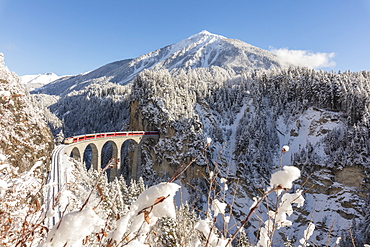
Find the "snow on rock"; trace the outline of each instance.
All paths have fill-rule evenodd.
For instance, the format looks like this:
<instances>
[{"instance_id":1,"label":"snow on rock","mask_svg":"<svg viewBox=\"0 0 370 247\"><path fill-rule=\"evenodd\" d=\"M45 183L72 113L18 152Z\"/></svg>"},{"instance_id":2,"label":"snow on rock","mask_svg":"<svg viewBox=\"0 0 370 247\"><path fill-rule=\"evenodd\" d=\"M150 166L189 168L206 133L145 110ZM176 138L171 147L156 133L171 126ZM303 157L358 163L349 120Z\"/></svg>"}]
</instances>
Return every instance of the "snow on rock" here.
<instances>
[{"instance_id":1,"label":"snow on rock","mask_svg":"<svg viewBox=\"0 0 370 247\"><path fill-rule=\"evenodd\" d=\"M0 125L0 148L8 157L8 162L12 165L16 165L20 167L24 170L28 169L29 164L33 164L41 158L45 160L52 148L53 144L52 136L46 123L42 118L41 110L35 104L30 96L19 82L19 77L5 66L3 62L3 56L1 53L0 58L0 114L1 118Z\"/></svg>"},{"instance_id":2,"label":"snow on rock","mask_svg":"<svg viewBox=\"0 0 370 247\"><path fill-rule=\"evenodd\" d=\"M311 107L301 114L297 116L293 116L289 119L286 119L280 116L277 121L277 128L281 145L289 144L290 154L285 154L282 161L286 164L291 164L293 155L300 152L301 149L309 144L314 146L320 144L320 140L324 138L329 131L334 129L343 125L341 121L337 121L342 118L343 114L339 112L333 112L321 109ZM317 147L316 152L321 156L325 156L323 148Z\"/></svg>"}]
</instances>

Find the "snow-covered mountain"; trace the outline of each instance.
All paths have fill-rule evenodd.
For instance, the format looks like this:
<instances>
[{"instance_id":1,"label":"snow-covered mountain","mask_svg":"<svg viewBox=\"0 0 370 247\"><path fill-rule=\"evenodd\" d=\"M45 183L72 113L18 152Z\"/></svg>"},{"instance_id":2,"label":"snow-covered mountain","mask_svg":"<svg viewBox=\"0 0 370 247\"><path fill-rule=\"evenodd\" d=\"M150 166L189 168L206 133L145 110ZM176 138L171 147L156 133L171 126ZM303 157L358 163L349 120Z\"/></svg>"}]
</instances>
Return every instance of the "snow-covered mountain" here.
<instances>
[{"instance_id":1,"label":"snow-covered mountain","mask_svg":"<svg viewBox=\"0 0 370 247\"><path fill-rule=\"evenodd\" d=\"M45 74L29 75L20 76L21 84L23 84L29 92L35 89L45 85L62 77L60 76L59 76L54 73L43 73Z\"/></svg>"},{"instance_id":2,"label":"snow-covered mountain","mask_svg":"<svg viewBox=\"0 0 370 247\"><path fill-rule=\"evenodd\" d=\"M279 61L275 55L268 51L253 46L239 40L229 39L222 36L213 34L206 31L203 31L179 42L143 55L133 59L128 59L110 63L88 73L83 74L61 79L46 85L42 88L35 90L40 93L59 95L66 94L71 91L75 90L79 90L95 83L100 84L110 82L117 83L122 85L126 84L134 79L136 75L146 69L156 70L165 69L169 70L202 68L215 66L238 73L242 71L251 71L265 69L280 68L285 66Z\"/></svg>"}]
</instances>

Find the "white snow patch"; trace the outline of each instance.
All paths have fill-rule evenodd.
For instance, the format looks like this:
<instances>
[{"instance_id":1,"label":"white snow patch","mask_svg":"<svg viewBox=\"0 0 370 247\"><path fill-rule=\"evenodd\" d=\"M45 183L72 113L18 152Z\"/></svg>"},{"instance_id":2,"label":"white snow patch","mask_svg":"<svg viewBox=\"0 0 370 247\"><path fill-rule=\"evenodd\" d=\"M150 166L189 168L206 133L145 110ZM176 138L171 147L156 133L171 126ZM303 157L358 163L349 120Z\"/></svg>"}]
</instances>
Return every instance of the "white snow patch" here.
<instances>
[{"instance_id":1,"label":"white snow patch","mask_svg":"<svg viewBox=\"0 0 370 247\"><path fill-rule=\"evenodd\" d=\"M63 217L61 223L55 225L49 233L46 241L44 245L41 246L45 247L80 246L84 238L92 233L92 232L97 231L104 225L105 221L100 218L91 208L86 208L80 211L76 211L69 213Z\"/></svg>"},{"instance_id":2,"label":"white snow patch","mask_svg":"<svg viewBox=\"0 0 370 247\"><path fill-rule=\"evenodd\" d=\"M270 181L270 184L272 187L279 186L284 189L291 189L293 185L293 181L294 181L300 177L300 171L297 167L291 166L284 166L283 169L272 174Z\"/></svg>"},{"instance_id":3,"label":"white snow patch","mask_svg":"<svg viewBox=\"0 0 370 247\"><path fill-rule=\"evenodd\" d=\"M308 239L312 236L313 233L315 228L315 224L314 224L311 222L310 222L307 228L304 232L304 237L298 241L303 245L299 245L299 247L302 247L309 246L308 242L307 244Z\"/></svg>"},{"instance_id":4,"label":"white snow patch","mask_svg":"<svg viewBox=\"0 0 370 247\"><path fill-rule=\"evenodd\" d=\"M217 217L218 214L220 214L224 215L225 214L225 210L227 205L228 204L220 202L218 199L214 199L216 200L213 200L212 205L212 209L214 213L214 217Z\"/></svg>"},{"instance_id":5,"label":"white snow patch","mask_svg":"<svg viewBox=\"0 0 370 247\"><path fill-rule=\"evenodd\" d=\"M56 80L60 78L61 77L53 73L43 73L45 74L29 75L20 76L21 82L23 84L33 83L36 84L40 84L44 85Z\"/></svg>"}]
</instances>

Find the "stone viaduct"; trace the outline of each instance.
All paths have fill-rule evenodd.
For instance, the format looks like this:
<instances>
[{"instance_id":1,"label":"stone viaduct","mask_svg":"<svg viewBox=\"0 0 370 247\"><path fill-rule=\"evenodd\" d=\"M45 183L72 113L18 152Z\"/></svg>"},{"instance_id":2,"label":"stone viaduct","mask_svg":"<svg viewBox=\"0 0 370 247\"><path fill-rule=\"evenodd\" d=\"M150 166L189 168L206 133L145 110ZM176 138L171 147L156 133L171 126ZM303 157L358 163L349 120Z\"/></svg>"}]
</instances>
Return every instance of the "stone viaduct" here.
<instances>
[{"instance_id":1,"label":"stone viaduct","mask_svg":"<svg viewBox=\"0 0 370 247\"><path fill-rule=\"evenodd\" d=\"M144 140L151 138L157 140L159 139L159 132L155 131L134 131L130 132L113 132L92 134L70 137L65 139L64 144L68 145L64 149L65 154L72 157L76 160L83 162L83 156L86 148L90 145L92 151L91 162L91 167L99 171L101 170L102 160L102 152L103 146L110 141L112 148L112 158L116 158L120 159L122 146L125 141L130 140L134 140L137 144L133 154L132 153L133 163L129 169L131 169L131 177L134 179L138 179L138 165L141 161L141 145ZM118 175L121 169L121 160L120 160L115 168L110 169L109 181Z\"/></svg>"}]
</instances>

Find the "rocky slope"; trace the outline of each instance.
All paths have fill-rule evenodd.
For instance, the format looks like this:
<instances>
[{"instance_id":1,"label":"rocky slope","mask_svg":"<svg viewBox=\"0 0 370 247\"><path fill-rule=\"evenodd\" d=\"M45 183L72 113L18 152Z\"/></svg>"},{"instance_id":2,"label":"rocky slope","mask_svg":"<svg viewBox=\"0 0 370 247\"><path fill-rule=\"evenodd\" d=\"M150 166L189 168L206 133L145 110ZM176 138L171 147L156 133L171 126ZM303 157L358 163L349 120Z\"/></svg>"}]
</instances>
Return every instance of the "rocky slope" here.
<instances>
[{"instance_id":1,"label":"rocky slope","mask_svg":"<svg viewBox=\"0 0 370 247\"><path fill-rule=\"evenodd\" d=\"M28 170L36 161L41 160L45 161L45 170L47 169L46 165L54 145L52 136L49 128L42 116L42 112L36 105L33 98L29 95L25 88L21 85L18 76L14 73L10 72L4 64L4 57L0 52L0 113L1 117L0 126L0 152L8 158L7 162L17 167L22 171Z\"/></svg>"}]
</instances>

